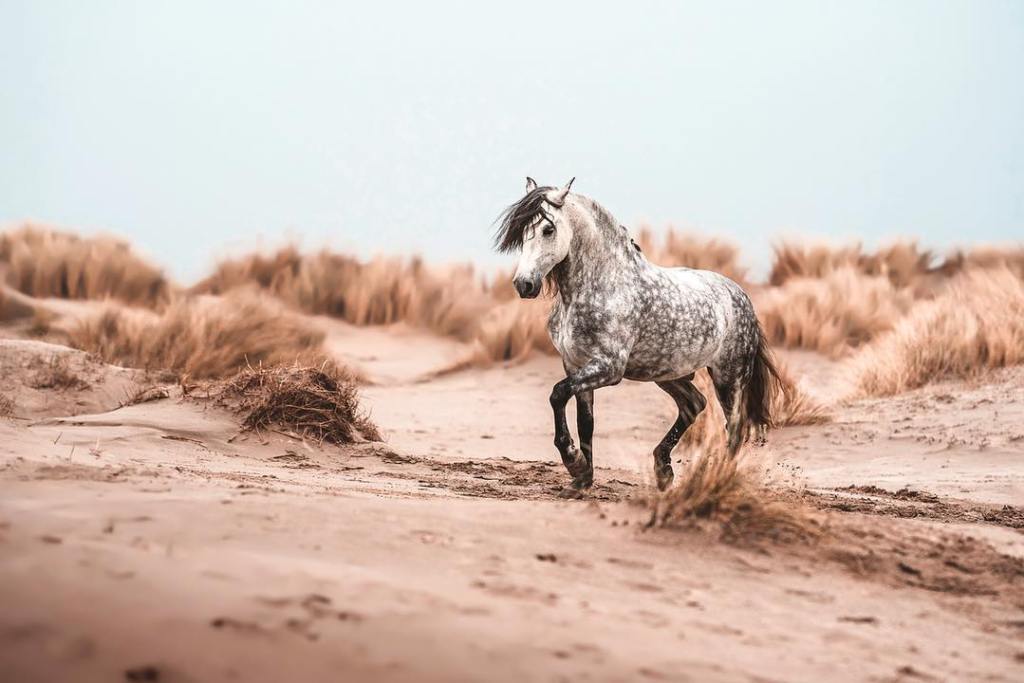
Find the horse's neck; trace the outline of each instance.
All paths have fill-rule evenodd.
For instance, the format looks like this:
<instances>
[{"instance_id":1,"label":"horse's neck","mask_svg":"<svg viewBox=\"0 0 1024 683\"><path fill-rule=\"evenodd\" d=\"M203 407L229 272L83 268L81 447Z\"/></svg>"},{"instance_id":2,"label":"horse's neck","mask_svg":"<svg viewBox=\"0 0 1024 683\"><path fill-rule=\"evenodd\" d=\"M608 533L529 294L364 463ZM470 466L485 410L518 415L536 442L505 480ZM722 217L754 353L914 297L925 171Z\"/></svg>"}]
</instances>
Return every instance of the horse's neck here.
<instances>
[{"instance_id":1,"label":"horse's neck","mask_svg":"<svg viewBox=\"0 0 1024 683\"><path fill-rule=\"evenodd\" d=\"M618 235L601 234L602 228L596 228L593 234L584 235L574 245L566 259L555 267L553 273L558 289L558 294L564 304L568 305L578 298L592 298L595 294L610 288L621 287L623 275L629 276L639 267L641 259L628 248L617 239ZM614 230L621 229L616 226Z\"/></svg>"}]
</instances>

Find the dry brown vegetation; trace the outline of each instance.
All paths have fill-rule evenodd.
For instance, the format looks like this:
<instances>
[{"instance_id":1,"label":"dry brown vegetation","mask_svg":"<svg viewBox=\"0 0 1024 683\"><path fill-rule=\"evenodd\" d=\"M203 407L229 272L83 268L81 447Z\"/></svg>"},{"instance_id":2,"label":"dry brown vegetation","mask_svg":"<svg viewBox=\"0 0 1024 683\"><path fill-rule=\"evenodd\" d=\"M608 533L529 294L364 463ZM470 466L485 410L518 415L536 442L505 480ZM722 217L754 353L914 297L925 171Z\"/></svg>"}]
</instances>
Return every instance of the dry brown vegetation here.
<instances>
[{"instance_id":1,"label":"dry brown vegetation","mask_svg":"<svg viewBox=\"0 0 1024 683\"><path fill-rule=\"evenodd\" d=\"M0 266L11 289L0 291L0 312L26 317L36 304L20 295L115 299L156 309L158 314L112 306L73 329L72 343L114 362L146 368L166 368L200 377L226 376L248 361L285 362L317 352L320 333L295 320L280 324L281 304L307 313L329 315L357 325L404 323L452 337L470 345L464 359L452 367L519 361L534 352L555 353L545 327L551 299L525 302L515 297L506 272L487 280L470 266L430 267L417 258L378 258L366 261L324 250L305 254L293 246L223 262L191 292L234 298L220 310L212 300L178 295L159 271L137 257L125 243L108 237L84 238L31 225L0 235ZM768 339L778 346L811 349L836 359L855 356L860 388L867 393L901 391L937 376L962 376L978 369L1019 362L1014 321L1018 311L1013 294L1024 276L1024 247L981 247L940 257L912 242L901 242L870 252L858 244L836 246L783 243L777 246L768 286L750 285L735 245L670 229L658 236L645 226L636 235L648 259L661 264L716 270L746 285L752 295ZM783 397L783 421L817 419L798 394ZM44 331L48 323L37 314L34 329Z\"/></svg>"},{"instance_id":2,"label":"dry brown vegetation","mask_svg":"<svg viewBox=\"0 0 1024 683\"><path fill-rule=\"evenodd\" d=\"M534 350L553 355L555 351L547 331L547 322L550 309L549 301L539 301L509 301L495 306L480 319L475 337L474 358L476 365L485 365L491 361L515 361L523 359Z\"/></svg>"},{"instance_id":3,"label":"dry brown vegetation","mask_svg":"<svg viewBox=\"0 0 1024 683\"><path fill-rule=\"evenodd\" d=\"M250 364L276 364L320 359L323 333L301 318L290 313L275 299L240 290L222 298L182 297L176 299L159 313L110 305L82 321L69 332L71 345L96 354L108 363L147 370L166 370L198 379L225 377Z\"/></svg>"},{"instance_id":4,"label":"dry brown vegetation","mask_svg":"<svg viewBox=\"0 0 1024 683\"><path fill-rule=\"evenodd\" d=\"M909 287L922 279L938 274L947 274L958 267L956 257L936 264L937 258L933 252L919 248L916 242L895 242L872 253L865 252L860 244L833 246L825 244L794 244L790 242L782 242L774 248L775 258L769 277L769 285L778 286L794 278L822 278L840 269L851 269L868 276L886 277L897 288Z\"/></svg>"},{"instance_id":5,"label":"dry brown vegetation","mask_svg":"<svg viewBox=\"0 0 1024 683\"><path fill-rule=\"evenodd\" d=\"M324 250L306 255L290 245L270 255L254 254L243 258L221 262L215 273L192 288L195 293L223 294L238 288L256 285L290 305L308 313L330 315L357 325L377 325L405 322L466 341L473 338L478 318L491 308L492 301L481 278L468 266L434 269L427 267L420 259L378 258L365 263L351 257Z\"/></svg>"},{"instance_id":6,"label":"dry brown vegetation","mask_svg":"<svg viewBox=\"0 0 1024 683\"><path fill-rule=\"evenodd\" d=\"M59 390L82 389L89 387L88 382L77 374L71 367L68 355L64 354L55 354L36 368L29 382L30 386L39 389L55 389Z\"/></svg>"},{"instance_id":7,"label":"dry brown vegetation","mask_svg":"<svg viewBox=\"0 0 1024 683\"><path fill-rule=\"evenodd\" d=\"M819 532L804 507L791 500L783 500L765 488L758 480L756 469L739 457L730 457L722 447L692 451L681 472L677 473L675 486L650 500L651 516L648 526L667 527L697 527L711 530L727 542L748 542L760 540L790 541L815 537Z\"/></svg>"},{"instance_id":8,"label":"dry brown vegetation","mask_svg":"<svg viewBox=\"0 0 1024 683\"><path fill-rule=\"evenodd\" d=\"M18 229L0 234L0 262L6 283L20 292L35 297L55 297L71 299L95 299L114 298L128 304L154 307L167 302L172 289L162 272L136 255L127 243L109 236L83 237L74 234L31 225L27 225Z\"/></svg>"},{"instance_id":9,"label":"dry brown vegetation","mask_svg":"<svg viewBox=\"0 0 1024 683\"><path fill-rule=\"evenodd\" d=\"M929 382L952 377L968 377L984 370L1024 362L1024 281L1007 267L990 269L971 269L957 276L942 295L934 300L919 303L900 321L892 332L865 348L852 361L858 388L867 395L889 395L921 386Z\"/></svg>"},{"instance_id":10,"label":"dry brown vegetation","mask_svg":"<svg viewBox=\"0 0 1024 683\"><path fill-rule=\"evenodd\" d=\"M843 266L818 277L802 276L788 279L782 285L761 290L755 297L756 309L766 335L772 343L788 347L811 349L836 359L894 327L897 322L911 307L914 299L910 292L895 287L888 278L876 275L866 275L850 266Z\"/></svg>"},{"instance_id":11,"label":"dry brown vegetation","mask_svg":"<svg viewBox=\"0 0 1024 683\"><path fill-rule=\"evenodd\" d=\"M683 267L716 271L742 284L746 282L746 269L739 265L739 248L730 242L679 231L672 227L667 228L659 240L649 226L642 226L637 233L636 241L650 262L669 267Z\"/></svg>"},{"instance_id":12,"label":"dry brown vegetation","mask_svg":"<svg viewBox=\"0 0 1024 683\"><path fill-rule=\"evenodd\" d=\"M289 435L342 444L357 441L381 441L381 436L377 427L360 408L357 385L351 376L334 366L327 364L316 366L294 364L272 367L246 367L229 379L208 387L205 395L228 405L242 416L242 429L258 431L277 430Z\"/></svg>"},{"instance_id":13,"label":"dry brown vegetation","mask_svg":"<svg viewBox=\"0 0 1024 683\"><path fill-rule=\"evenodd\" d=\"M12 416L14 411L14 403L10 398L0 393L0 418L6 418Z\"/></svg>"}]
</instances>

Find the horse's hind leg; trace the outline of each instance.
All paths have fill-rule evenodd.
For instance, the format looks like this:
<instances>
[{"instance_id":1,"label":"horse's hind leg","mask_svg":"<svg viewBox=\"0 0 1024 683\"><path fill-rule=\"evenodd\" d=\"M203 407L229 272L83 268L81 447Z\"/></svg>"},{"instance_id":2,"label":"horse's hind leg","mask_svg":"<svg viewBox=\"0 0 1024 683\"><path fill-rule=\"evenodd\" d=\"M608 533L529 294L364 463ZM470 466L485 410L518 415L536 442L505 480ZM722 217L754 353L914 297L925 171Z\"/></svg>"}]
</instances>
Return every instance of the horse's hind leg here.
<instances>
[{"instance_id":1,"label":"horse's hind leg","mask_svg":"<svg viewBox=\"0 0 1024 683\"><path fill-rule=\"evenodd\" d=\"M656 481L659 490L665 490L670 486L674 478L671 462L671 453L683 435L706 405L706 399L692 382L693 374L686 377L666 382L657 382L657 385L672 397L678 407L678 416L674 423L654 451Z\"/></svg>"},{"instance_id":2,"label":"horse's hind leg","mask_svg":"<svg viewBox=\"0 0 1024 683\"><path fill-rule=\"evenodd\" d=\"M740 403L742 391L742 383L739 377L735 377L728 373L710 371L710 372L719 402L723 410L726 422L727 446L728 453L734 456L739 450L745 438L743 420L740 409Z\"/></svg>"}]
</instances>

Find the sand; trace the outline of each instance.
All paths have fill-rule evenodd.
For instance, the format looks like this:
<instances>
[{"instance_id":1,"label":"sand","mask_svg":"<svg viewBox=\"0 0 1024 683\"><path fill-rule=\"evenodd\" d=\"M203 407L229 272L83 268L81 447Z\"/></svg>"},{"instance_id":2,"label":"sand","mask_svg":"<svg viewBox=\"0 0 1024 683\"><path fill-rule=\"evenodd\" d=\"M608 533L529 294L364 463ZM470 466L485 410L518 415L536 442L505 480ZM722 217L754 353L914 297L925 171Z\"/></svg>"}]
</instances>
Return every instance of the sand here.
<instances>
[{"instance_id":1,"label":"sand","mask_svg":"<svg viewBox=\"0 0 1024 683\"><path fill-rule=\"evenodd\" d=\"M645 529L649 510L638 501L651 494L651 450L674 417L671 401L652 385L628 383L596 393L596 489L582 500L559 500L557 490L568 480L553 450L547 393L561 375L558 359L537 356L515 367L463 371L424 381L466 351L460 345L411 329L355 328L322 317L331 350L366 376L363 399L387 437L386 443L321 447L277 434L239 434L236 417L169 387L169 397L121 407L134 387L151 379L39 341L0 341L4 392L17 407L0 425L0 673L2 681L563 680L621 681L1022 680L1024 662L1024 368L1010 368L972 383L941 384L890 399L852 400L835 364L813 354L786 354L787 363L805 386L831 405L834 423L774 431L767 446L751 453L777 489L812 512L829 534L807 543L726 543L704 529ZM66 358L83 383L43 388L38 378L55 356Z\"/></svg>"}]
</instances>

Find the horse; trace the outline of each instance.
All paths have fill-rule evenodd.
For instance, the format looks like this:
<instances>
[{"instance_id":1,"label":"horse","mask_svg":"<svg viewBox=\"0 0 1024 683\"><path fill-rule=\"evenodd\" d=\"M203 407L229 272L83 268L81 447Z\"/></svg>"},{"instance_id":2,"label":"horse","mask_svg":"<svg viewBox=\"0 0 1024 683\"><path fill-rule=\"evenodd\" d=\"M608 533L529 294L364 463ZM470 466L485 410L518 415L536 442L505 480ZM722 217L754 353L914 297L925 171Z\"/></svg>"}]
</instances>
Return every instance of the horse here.
<instances>
[{"instance_id":1,"label":"horse","mask_svg":"<svg viewBox=\"0 0 1024 683\"><path fill-rule=\"evenodd\" d=\"M528 177L525 195L499 215L494 247L501 253L521 252L512 282L520 298L535 298L545 289L555 297L547 325L551 341L561 357L566 376L554 385L549 398L554 418L554 444L572 480L562 495L577 496L593 485L594 390L618 384L624 379L654 383L674 399L679 416L654 450L654 469L658 490L666 490L674 480L670 453L707 403L693 382L696 370L707 368L725 417L728 455L735 456L743 443L753 438L763 444L765 431L771 424L771 399L783 386L751 301L740 285L717 272L685 268L665 268L651 263L611 213L591 198L570 191L575 178L562 187L540 186ZM575 447L566 419L565 407L572 396L576 399L580 450Z\"/></svg>"}]
</instances>

